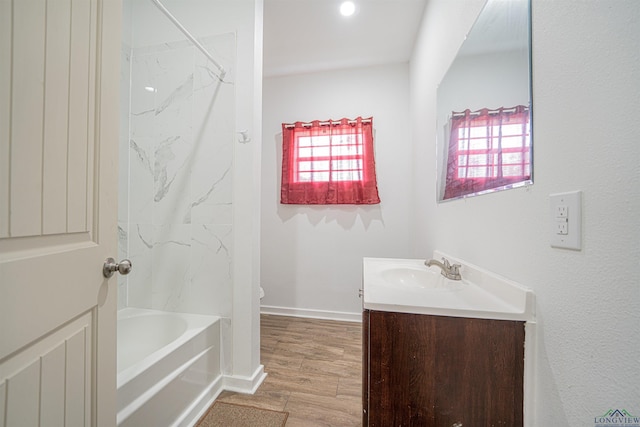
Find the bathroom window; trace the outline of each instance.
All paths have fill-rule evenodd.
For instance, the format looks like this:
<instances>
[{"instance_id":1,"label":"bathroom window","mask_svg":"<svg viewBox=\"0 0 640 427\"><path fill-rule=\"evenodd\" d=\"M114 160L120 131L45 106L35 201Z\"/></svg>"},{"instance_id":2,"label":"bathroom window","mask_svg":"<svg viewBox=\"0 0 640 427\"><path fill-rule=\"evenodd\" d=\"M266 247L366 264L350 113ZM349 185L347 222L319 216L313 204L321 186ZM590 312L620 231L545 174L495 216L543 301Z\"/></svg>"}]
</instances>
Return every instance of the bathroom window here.
<instances>
[{"instance_id":1,"label":"bathroom window","mask_svg":"<svg viewBox=\"0 0 640 427\"><path fill-rule=\"evenodd\" d=\"M335 121L282 124L283 138L283 150L281 204L376 204L380 202L377 187L373 146L373 118L364 119L360 117L354 120L344 119Z\"/></svg>"},{"instance_id":2,"label":"bathroom window","mask_svg":"<svg viewBox=\"0 0 640 427\"><path fill-rule=\"evenodd\" d=\"M446 183L444 199L453 198L519 182L530 179L531 174L529 109L523 105L511 108L502 108L495 110L484 109L472 112L468 110L460 113L453 112L450 121L450 134Z\"/></svg>"}]
</instances>

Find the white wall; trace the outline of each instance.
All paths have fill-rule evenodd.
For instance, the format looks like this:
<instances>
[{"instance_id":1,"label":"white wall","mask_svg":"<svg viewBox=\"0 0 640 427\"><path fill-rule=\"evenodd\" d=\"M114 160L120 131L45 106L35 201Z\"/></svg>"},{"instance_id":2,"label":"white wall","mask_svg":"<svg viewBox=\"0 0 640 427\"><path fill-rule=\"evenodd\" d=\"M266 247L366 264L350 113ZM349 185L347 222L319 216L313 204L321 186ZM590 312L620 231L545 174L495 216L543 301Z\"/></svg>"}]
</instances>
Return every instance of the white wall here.
<instances>
[{"instance_id":1,"label":"white wall","mask_svg":"<svg viewBox=\"0 0 640 427\"><path fill-rule=\"evenodd\" d=\"M518 105L528 105L529 97L528 73L529 65L527 56L520 51L489 53L482 55L468 55L457 59L450 67L440 83L437 94L438 118L438 123L445 123L452 111L460 112L468 109L475 111L483 108L496 109L502 107L512 107Z\"/></svg>"},{"instance_id":2,"label":"white wall","mask_svg":"<svg viewBox=\"0 0 640 427\"><path fill-rule=\"evenodd\" d=\"M532 288L537 294L538 343L537 354L537 426L587 426L610 408L627 409L631 414L640 414L640 369L638 358L640 351L640 285L640 186L640 150L637 114L640 97L640 2L633 0L579 1L533 1L533 80L534 186L436 205L435 184L416 188L414 256L438 249L505 276ZM411 103L414 149L414 182L428 182L435 176L435 138L429 137L435 126L435 89L481 7L482 0L451 1L433 0L427 3L422 29L411 63ZM549 247L549 193L583 190L583 247L580 252Z\"/></svg>"},{"instance_id":3,"label":"white wall","mask_svg":"<svg viewBox=\"0 0 640 427\"><path fill-rule=\"evenodd\" d=\"M401 257L409 255L412 231L408 225L411 210L410 189L411 145L409 126L408 64L388 65L281 77L265 78L263 91L262 206L261 283L266 295L262 301L263 311L358 319L361 312L361 301L358 297L363 257ZM374 116L376 166L381 204L365 206L313 206L283 205L279 204L281 165L281 123L332 119Z\"/></svg>"}]
</instances>

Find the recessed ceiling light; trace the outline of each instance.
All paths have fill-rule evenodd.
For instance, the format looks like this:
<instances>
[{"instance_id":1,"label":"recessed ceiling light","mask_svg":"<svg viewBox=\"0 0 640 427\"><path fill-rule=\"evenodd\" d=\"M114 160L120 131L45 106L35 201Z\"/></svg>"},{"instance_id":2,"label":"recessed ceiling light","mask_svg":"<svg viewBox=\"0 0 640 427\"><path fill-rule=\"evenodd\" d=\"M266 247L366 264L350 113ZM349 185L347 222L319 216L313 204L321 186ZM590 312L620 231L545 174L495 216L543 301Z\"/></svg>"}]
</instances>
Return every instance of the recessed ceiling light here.
<instances>
[{"instance_id":1,"label":"recessed ceiling light","mask_svg":"<svg viewBox=\"0 0 640 427\"><path fill-rule=\"evenodd\" d=\"M354 14L355 10L355 4L351 1L344 1L340 6L340 13L344 16L350 16Z\"/></svg>"}]
</instances>

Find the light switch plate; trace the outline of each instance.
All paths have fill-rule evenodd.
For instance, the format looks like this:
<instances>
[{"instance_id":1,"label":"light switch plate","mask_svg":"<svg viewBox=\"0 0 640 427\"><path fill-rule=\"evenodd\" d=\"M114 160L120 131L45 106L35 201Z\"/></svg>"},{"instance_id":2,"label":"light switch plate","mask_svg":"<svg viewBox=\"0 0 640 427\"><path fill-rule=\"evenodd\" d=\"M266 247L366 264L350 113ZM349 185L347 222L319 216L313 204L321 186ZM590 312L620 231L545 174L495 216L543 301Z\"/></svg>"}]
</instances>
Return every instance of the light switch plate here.
<instances>
[{"instance_id":1,"label":"light switch plate","mask_svg":"<svg viewBox=\"0 0 640 427\"><path fill-rule=\"evenodd\" d=\"M581 224L582 220L581 207L581 191L575 191L566 193L550 194L550 243L552 247L581 250L581 241L582 229Z\"/></svg>"}]
</instances>

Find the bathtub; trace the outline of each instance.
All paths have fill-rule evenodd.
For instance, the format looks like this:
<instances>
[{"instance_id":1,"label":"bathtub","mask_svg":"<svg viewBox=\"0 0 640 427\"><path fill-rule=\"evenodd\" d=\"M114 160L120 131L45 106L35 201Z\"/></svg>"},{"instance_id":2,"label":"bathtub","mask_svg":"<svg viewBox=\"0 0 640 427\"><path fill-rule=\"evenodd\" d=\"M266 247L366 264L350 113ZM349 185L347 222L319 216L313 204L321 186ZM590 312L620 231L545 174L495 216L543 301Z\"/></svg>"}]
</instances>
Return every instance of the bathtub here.
<instances>
[{"instance_id":1,"label":"bathtub","mask_svg":"<svg viewBox=\"0 0 640 427\"><path fill-rule=\"evenodd\" d=\"M122 427L161 426L190 426L223 388L220 362L220 319L215 316L184 314L132 308L127 308L118 311L117 342L117 426Z\"/></svg>"}]
</instances>

